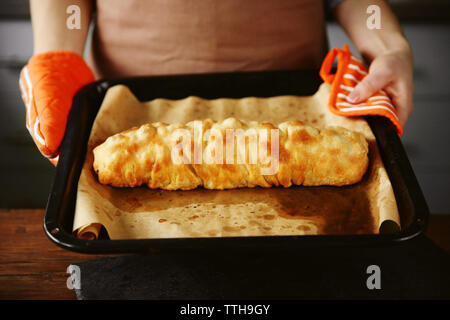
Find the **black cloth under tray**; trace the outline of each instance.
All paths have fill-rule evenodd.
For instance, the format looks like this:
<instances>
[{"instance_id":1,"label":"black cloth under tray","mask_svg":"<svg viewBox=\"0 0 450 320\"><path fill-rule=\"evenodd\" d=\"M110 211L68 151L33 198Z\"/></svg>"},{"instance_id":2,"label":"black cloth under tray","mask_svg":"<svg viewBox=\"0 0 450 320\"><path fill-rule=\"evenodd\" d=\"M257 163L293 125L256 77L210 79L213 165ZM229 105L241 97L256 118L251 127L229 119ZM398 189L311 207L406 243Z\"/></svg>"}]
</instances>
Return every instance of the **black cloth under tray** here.
<instances>
[{"instance_id":1,"label":"black cloth under tray","mask_svg":"<svg viewBox=\"0 0 450 320\"><path fill-rule=\"evenodd\" d=\"M73 264L80 266L81 286L76 292L78 299L204 299L357 299L450 299L450 255L437 246L424 235L404 242L386 247L314 248L291 250L287 249L276 253L263 252L229 253L224 252L206 253L194 252L176 253L154 253L101 258ZM366 272L369 265L377 265L380 269L380 279L381 289L368 290L366 281L371 275Z\"/></svg>"}]
</instances>

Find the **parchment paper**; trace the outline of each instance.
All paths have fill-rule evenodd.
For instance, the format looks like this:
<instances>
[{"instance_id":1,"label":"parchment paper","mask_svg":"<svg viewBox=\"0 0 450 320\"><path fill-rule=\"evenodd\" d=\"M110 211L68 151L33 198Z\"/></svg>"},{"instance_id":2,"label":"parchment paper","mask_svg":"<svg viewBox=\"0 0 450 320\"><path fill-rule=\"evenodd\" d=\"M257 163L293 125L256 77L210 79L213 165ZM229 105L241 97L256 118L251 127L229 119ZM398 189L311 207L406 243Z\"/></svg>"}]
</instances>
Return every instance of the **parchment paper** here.
<instances>
[{"instance_id":1,"label":"parchment paper","mask_svg":"<svg viewBox=\"0 0 450 320\"><path fill-rule=\"evenodd\" d=\"M323 83L316 94L308 97L284 96L265 98L219 99L207 100L196 97L190 97L180 100L158 99L143 103L139 102L127 87L120 85L109 88L93 125L88 144L88 150L78 185L73 231L80 238L97 239L101 227L105 227L110 239L251 236L274 235L335 234L378 234L381 223L386 220L392 220L400 227L399 215L391 184L380 157L374 136L366 121L361 118L347 118L332 114L326 107L331 87ZM370 165L366 174L361 182L352 186L334 187L249 188L220 191L200 189L189 191L174 191L152 190L145 187L135 188L115 188L100 184L92 167L93 160L92 149L110 136L124 130L150 122L162 121L167 123L186 122L197 119L221 120L231 116L244 120L268 121L276 125L284 121L297 119L319 128L331 125L337 125L363 133L369 142Z\"/></svg>"}]
</instances>

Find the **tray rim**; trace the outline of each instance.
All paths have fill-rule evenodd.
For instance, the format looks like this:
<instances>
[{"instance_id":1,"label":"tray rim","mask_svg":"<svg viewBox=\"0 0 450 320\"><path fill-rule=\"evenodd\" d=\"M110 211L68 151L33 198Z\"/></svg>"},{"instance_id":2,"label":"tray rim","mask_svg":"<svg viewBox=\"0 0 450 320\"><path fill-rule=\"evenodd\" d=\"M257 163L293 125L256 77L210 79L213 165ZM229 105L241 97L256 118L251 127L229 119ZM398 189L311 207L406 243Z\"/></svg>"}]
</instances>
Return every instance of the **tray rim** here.
<instances>
[{"instance_id":1,"label":"tray rim","mask_svg":"<svg viewBox=\"0 0 450 320\"><path fill-rule=\"evenodd\" d=\"M209 250L213 249L242 250L259 250L310 247L395 245L416 237L424 232L428 224L429 210L421 189L402 144L393 126L387 119L376 116L371 116L366 118L376 138L382 159L390 178L392 170L399 172L414 205L414 219L407 227L396 233L390 234L330 235L263 236L229 237L129 239L123 240L89 240L77 238L62 228L59 219L59 212L64 193L60 188L67 188L68 182L68 175L76 169L71 166L71 154L79 152L85 153L86 146L79 144L72 145L70 138L76 131L81 124L76 121L69 120L65 136L62 143L60 159L57 167L53 185L49 196L43 221L44 232L51 241L62 248L81 253L99 254L149 252L157 250ZM76 117L82 105L81 101L94 93L101 102L108 88L118 84L124 84L136 81L145 81L151 78L165 79L226 76L253 75L262 76L276 73L280 74L313 72L317 70L288 70L286 71L266 71L198 74L190 75L145 76L125 78L102 79L89 84L80 89L74 97L69 119ZM397 154L388 163L384 158ZM382 140L391 142L380 145ZM80 167L76 176L82 172Z\"/></svg>"}]
</instances>

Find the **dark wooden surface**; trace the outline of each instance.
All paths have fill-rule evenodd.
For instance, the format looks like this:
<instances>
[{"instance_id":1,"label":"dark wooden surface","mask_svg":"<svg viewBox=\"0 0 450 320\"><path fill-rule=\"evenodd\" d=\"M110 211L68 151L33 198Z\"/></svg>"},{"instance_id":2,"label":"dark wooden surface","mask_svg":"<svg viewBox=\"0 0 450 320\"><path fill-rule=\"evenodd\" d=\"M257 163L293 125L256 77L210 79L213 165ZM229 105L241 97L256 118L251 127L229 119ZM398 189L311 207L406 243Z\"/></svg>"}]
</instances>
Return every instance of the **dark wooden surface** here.
<instances>
[{"instance_id":1,"label":"dark wooden surface","mask_svg":"<svg viewBox=\"0 0 450 320\"><path fill-rule=\"evenodd\" d=\"M101 256L79 254L62 249L51 242L46 236L43 229L43 222L44 210L10 210L0 209L0 299L76 299L75 293L67 288L66 283L68 275L65 270L72 263L100 257Z\"/></svg>"},{"instance_id":2,"label":"dark wooden surface","mask_svg":"<svg viewBox=\"0 0 450 320\"><path fill-rule=\"evenodd\" d=\"M62 249L53 244L46 236L43 230L42 221L44 214L44 210L14 210L0 209L0 299L75 299L75 293L66 287L67 275L66 270L69 264L102 257L98 255L91 255L79 254ZM439 246L450 253L450 215L431 215L427 235Z\"/></svg>"}]
</instances>

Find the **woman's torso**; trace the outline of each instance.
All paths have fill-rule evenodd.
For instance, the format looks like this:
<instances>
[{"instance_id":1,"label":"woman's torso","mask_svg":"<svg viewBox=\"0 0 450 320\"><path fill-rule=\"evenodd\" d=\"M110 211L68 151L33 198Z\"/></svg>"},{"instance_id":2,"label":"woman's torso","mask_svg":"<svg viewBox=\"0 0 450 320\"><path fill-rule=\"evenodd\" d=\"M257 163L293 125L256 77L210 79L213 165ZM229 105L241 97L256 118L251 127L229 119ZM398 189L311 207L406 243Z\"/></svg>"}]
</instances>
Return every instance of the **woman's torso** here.
<instances>
[{"instance_id":1,"label":"woman's torso","mask_svg":"<svg viewBox=\"0 0 450 320\"><path fill-rule=\"evenodd\" d=\"M324 14L322 0L224 0L220 1L172 0L150 0L146 1L132 0L97 0L97 18L91 48L90 64L98 77L109 77L156 74L176 74L260 70L273 70L315 68L320 65L326 50Z\"/></svg>"}]
</instances>

